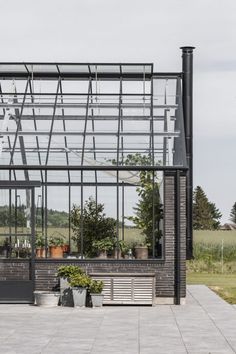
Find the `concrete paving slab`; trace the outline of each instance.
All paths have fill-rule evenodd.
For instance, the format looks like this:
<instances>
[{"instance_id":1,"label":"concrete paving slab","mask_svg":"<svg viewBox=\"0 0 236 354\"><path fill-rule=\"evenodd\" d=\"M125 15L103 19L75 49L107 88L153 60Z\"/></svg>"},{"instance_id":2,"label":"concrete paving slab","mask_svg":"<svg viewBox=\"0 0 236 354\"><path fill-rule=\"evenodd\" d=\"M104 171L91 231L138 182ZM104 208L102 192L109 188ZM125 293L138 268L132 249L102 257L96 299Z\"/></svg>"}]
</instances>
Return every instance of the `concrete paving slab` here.
<instances>
[{"instance_id":1,"label":"concrete paving slab","mask_svg":"<svg viewBox=\"0 0 236 354\"><path fill-rule=\"evenodd\" d=\"M187 304L180 306L159 305L155 307L131 307L127 306L111 307L105 307L101 309L47 308L40 308L35 306L21 305L0 305L0 354L117 354L202 354L229 354L236 353L236 314L235 307L228 304L205 286L188 286Z\"/></svg>"}]
</instances>

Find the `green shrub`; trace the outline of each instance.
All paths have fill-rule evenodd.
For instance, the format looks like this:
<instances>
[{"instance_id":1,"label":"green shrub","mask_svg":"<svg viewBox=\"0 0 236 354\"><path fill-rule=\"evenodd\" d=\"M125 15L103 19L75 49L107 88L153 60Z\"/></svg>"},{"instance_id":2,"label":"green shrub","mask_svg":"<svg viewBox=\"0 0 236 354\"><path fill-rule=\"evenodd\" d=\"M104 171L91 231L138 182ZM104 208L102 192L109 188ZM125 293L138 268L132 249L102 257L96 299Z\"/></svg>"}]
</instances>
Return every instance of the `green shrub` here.
<instances>
[{"instance_id":1,"label":"green shrub","mask_svg":"<svg viewBox=\"0 0 236 354\"><path fill-rule=\"evenodd\" d=\"M104 285L105 284L101 281L97 280L91 280L89 287L89 289L90 293L95 294L100 294L102 292Z\"/></svg>"},{"instance_id":2,"label":"green shrub","mask_svg":"<svg viewBox=\"0 0 236 354\"><path fill-rule=\"evenodd\" d=\"M70 275L69 283L71 287L78 287L89 288L91 282L91 278L85 274L75 274L71 276Z\"/></svg>"},{"instance_id":3,"label":"green shrub","mask_svg":"<svg viewBox=\"0 0 236 354\"><path fill-rule=\"evenodd\" d=\"M64 236L51 236L49 240L49 245L52 246L63 246L65 243Z\"/></svg>"},{"instance_id":4,"label":"green shrub","mask_svg":"<svg viewBox=\"0 0 236 354\"><path fill-rule=\"evenodd\" d=\"M97 252L108 251L112 251L114 249L116 240L115 238L107 237L106 238L99 240L93 241L92 245L93 249L97 251Z\"/></svg>"},{"instance_id":5,"label":"green shrub","mask_svg":"<svg viewBox=\"0 0 236 354\"><path fill-rule=\"evenodd\" d=\"M80 275L84 274L84 272L80 267L71 265L67 265L65 266L61 266L58 268L57 275L58 277L67 278L71 278L69 277L73 276L77 274L81 274Z\"/></svg>"}]
</instances>

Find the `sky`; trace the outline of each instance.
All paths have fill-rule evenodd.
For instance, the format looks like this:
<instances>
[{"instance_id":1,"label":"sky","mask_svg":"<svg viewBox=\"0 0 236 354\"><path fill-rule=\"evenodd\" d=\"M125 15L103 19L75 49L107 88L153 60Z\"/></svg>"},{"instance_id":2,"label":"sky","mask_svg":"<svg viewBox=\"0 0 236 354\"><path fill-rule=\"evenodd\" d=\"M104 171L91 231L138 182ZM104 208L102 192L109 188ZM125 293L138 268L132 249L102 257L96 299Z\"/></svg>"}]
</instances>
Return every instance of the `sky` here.
<instances>
[{"instance_id":1,"label":"sky","mask_svg":"<svg viewBox=\"0 0 236 354\"><path fill-rule=\"evenodd\" d=\"M201 185L209 198L223 213L222 223L228 221L230 210L236 199L236 160L235 156L236 146L236 0L87 0L20 0L0 0L1 61L102 62L153 62L155 71L181 71L181 52L179 47L186 45L195 46L194 57L194 186Z\"/></svg>"}]
</instances>

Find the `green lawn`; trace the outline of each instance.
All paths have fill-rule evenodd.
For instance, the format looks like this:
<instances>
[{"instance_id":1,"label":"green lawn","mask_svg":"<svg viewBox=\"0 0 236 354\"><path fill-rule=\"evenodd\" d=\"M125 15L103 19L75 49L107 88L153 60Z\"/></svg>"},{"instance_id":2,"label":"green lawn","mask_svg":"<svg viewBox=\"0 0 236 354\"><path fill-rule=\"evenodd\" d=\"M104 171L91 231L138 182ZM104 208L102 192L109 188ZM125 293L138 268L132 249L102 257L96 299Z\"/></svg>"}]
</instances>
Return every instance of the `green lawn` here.
<instances>
[{"instance_id":1,"label":"green lawn","mask_svg":"<svg viewBox=\"0 0 236 354\"><path fill-rule=\"evenodd\" d=\"M224 299L228 302L232 304L236 304L236 274L220 274L198 273L189 273L191 274L187 274L187 284L204 284L211 288L213 290Z\"/></svg>"},{"instance_id":2,"label":"green lawn","mask_svg":"<svg viewBox=\"0 0 236 354\"><path fill-rule=\"evenodd\" d=\"M221 244L223 239L225 245L230 244L236 244L236 231L210 231L206 230L198 231L195 230L193 233L193 239L194 243L205 242L203 243L217 244Z\"/></svg>"}]
</instances>

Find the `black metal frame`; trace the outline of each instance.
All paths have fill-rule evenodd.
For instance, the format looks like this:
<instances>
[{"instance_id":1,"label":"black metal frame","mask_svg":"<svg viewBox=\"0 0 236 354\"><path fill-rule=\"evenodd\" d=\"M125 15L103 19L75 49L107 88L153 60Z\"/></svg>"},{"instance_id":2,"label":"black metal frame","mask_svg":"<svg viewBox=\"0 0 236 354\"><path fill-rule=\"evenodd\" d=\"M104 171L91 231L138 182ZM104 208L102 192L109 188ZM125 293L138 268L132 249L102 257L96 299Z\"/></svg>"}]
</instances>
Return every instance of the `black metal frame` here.
<instances>
[{"instance_id":1,"label":"black metal frame","mask_svg":"<svg viewBox=\"0 0 236 354\"><path fill-rule=\"evenodd\" d=\"M33 292L35 289L35 187L41 187L41 183L38 181L0 181L0 190L5 189L9 190L9 196L12 190L30 190L31 202L31 213L30 217L31 233L30 237L31 241L31 257L22 261L27 262L29 266L29 279L27 280L15 281L17 280L1 280L0 283L1 292L0 297L0 303L33 303ZM11 228L11 223L9 226L9 230L10 240L12 235ZM20 260L14 259L14 262L18 262ZM24 237L24 234L19 235Z\"/></svg>"},{"instance_id":2,"label":"black metal frame","mask_svg":"<svg viewBox=\"0 0 236 354\"><path fill-rule=\"evenodd\" d=\"M18 112L17 119L17 128L15 132L8 131L2 132L0 138L7 135L8 145L3 151L10 153L10 164L1 165L0 169L9 171L9 180L17 180L16 171L24 171L25 179L24 185L30 185L29 171L40 171L42 194L42 212L44 221L42 227L47 242L47 206L48 202L47 191L49 185L68 186L69 200L67 208L71 209L71 186L81 186L81 204L83 208L83 187L88 185L96 188L95 194L97 201L98 186L116 186L117 194L117 225L120 218L119 211L119 191L122 187L122 225L124 225L124 188L127 184L119 179L119 174L123 171L153 171L153 177L156 171L171 172L175 173L176 185L176 285L180 280L179 264L180 254L179 237L180 231L179 190L179 178L181 172L187 173L187 244L188 258L192 253L192 55L193 47L182 47L183 55L183 72L167 73L153 72L153 64L145 63L131 63L127 64L103 63L0 63L0 80L27 80L24 92L4 93L0 85L0 108L4 114L0 116L0 122L9 107L6 96L14 99L11 108ZM149 136L149 152L152 160L150 165L136 166L127 166L123 164L124 154L131 153L132 149L124 147L124 137L139 136ZM93 156L95 162L98 154L107 154L106 148L97 149L96 140L98 136L117 137L116 147L108 150L116 153L116 164L101 165L91 164L85 164L85 154L89 151ZM175 102L167 103L166 91L164 102L158 103L154 99L154 80L172 80L177 80ZM64 151L66 164L49 164L50 153L61 153L60 148L51 147L52 135L64 137ZM82 145L80 149L76 149L81 155L81 164L70 164L69 151L69 137L82 136ZM93 92L92 83L99 80L120 82L119 93L107 93ZM35 137L38 160L37 164L29 163L22 144L27 136ZM63 92L62 84L64 80L74 81L75 80L88 81L88 89L86 93ZM149 133L133 131L127 132L124 128L124 121L150 121L150 129ZM34 92L34 80L57 80L56 92ZM122 88L122 82L144 80L144 93L123 93ZM100 132L95 130L95 121L117 121L117 132ZM107 183L98 181L97 175L98 171L116 171L116 182ZM49 171L67 171L68 180L63 182L48 181L48 175ZM84 120L84 128L80 131L67 130L66 121L75 120ZM118 115L101 116L94 111L99 107L112 107L118 109ZM168 139L174 139L174 159L172 165L167 165L166 155L168 151ZM150 109L150 114L135 115L123 115L126 108L137 108ZM168 129L168 118L166 114L168 110L178 110L174 117L170 116L170 120L175 121L175 128L173 132ZM39 129L39 121L51 119L50 131L46 132ZM95 175L95 182L84 182L83 171L93 171ZM108 103L96 103L98 98L108 97L119 100L113 106ZM66 109L84 108L86 114L66 115ZM34 125L34 131L23 130L22 123L26 120L32 120ZM71 180L72 171L81 171L81 182L75 182ZM79 103L74 101L72 103L64 100L78 96L87 98L86 102ZM48 108L52 108L52 114L48 115L37 114L35 109ZM163 164L159 165L155 161L154 155L163 150ZM40 136L49 135L47 147L40 146ZM160 132L156 131L153 125L157 122L164 122L164 130ZM54 102L48 103L40 103L40 97L49 97L54 97ZM55 121L62 121L63 127L62 131L54 131ZM86 149L86 139L89 135L93 138L92 148ZM16 152L21 154L23 164L16 164L14 157ZM136 103L128 104L124 100L128 98L143 100L143 103ZM159 137L163 138L164 143L161 149L155 145L155 140ZM150 93L145 92L146 81L150 82ZM26 147L27 154L35 151L35 147ZM32 110L32 114L23 114L25 108ZM177 286L176 297L178 302L180 292ZM164 115L157 113L158 108L164 110ZM136 146L135 151L140 152L143 148ZM91 121L91 132L86 128ZM41 158L46 153L45 165ZM17 139L21 139L20 147L17 146ZM182 123L180 118L183 113L184 123ZM11 144L11 134L14 135L14 140ZM187 156L185 161L185 144ZM61 114L56 113L61 108ZM177 143L174 137L178 137ZM71 236L69 229L69 241ZM69 228L71 223L69 218Z\"/></svg>"}]
</instances>

